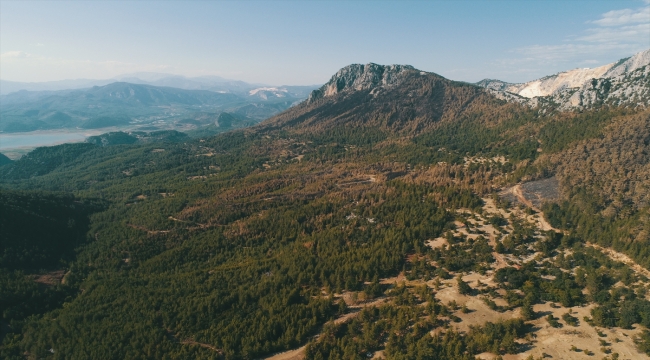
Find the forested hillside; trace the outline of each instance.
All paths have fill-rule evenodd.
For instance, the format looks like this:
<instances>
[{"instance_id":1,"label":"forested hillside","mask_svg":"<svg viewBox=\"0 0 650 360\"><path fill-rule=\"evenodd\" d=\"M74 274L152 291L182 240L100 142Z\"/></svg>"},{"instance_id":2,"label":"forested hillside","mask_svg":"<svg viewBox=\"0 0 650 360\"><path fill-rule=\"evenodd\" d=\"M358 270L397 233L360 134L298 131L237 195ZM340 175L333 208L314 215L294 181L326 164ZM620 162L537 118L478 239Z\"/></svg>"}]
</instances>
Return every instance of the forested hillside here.
<instances>
[{"instance_id":1,"label":"forested hillside","mask_svg":"<svg viewBox=\"0 0 650 360\"><path fill-rule=\"evenodd\" d=\"M318 132L337 129L341 127L360 127L367 128L371 131L376 130L414 134L430 130L439 122L448 122L471 118L487 123L495 123L507 120L517 113L523 112L525 108L499 100L477 87L469 84L454 82L432 73L423 73L414 69L404 71L396 75L399 82L396 86L376 87L353 91L343 91L334 95L304 102L271 119L264 124L266 129L289 128L299 131Z\"/></svg>"},{"instance_id":2,"label":"forested hillside","mask_svg":"<svg viewBox=\"0 0 650 360\"><path fill-rule=\"evenodd\" d=\"M87 241L90 214L104 208L105 204L101 201L88 199L83 201L67 194L15 191L3 189L0 193L0 306L3 315L0 321L5 326L10 325L14 331L20 330L27 318L32 315L45 313L61 306L64 302L72 299L79 291L77 279L68 271L65 284L54 284L51 279L64 275L58 269L68 268L75 263L75 251Z\"/></svg>"},{"instance_id":3,"label":"forested hillside","mask_svg":"<svg viewBox=\"0 0 650 360\"><path fill-rule=\"evenodd\" d=\"M638 114L617 118L604 128L599 136L595 138L576 142L566 147L565 151L547 157L564 186L565 200L559 206L549 204L546 212L556 226L577 232L585 238L627 253L646 268L650 268L650 254L647 249L650 238L650 113L642 112Z\"/></svg>"},{"instance_id":4,"label":"forested hillside","mask_svg":"<svg viewBox=\"0 0 650 360\"><path fill-rule=\"evenodd\" d=\"M75 219L74 211L92 206L86 221L69 222L75 251L57 246L49 268L66 272L65 297L47 300L45 310L3 317L9 327L0 351L3 358L127 358L131 359L188 358L255 359L302 347L307 359L358 359L376 356L393 359L472 359L481 353L542 356L542 332L563 327L595 332L605 328L627 335L603 340L602 355L613 359L616 349L632 349L639 358L650 350L650 303L646 296L647 279L630 264L613 260L592 245L611 246L647 267L648 220L648 132L650 113L644 110L607 107L595 111L550 113L496 99L481 88L413 70L392 86L349 91L303 103L256 127L199 139L142 143L118 134L112 147L110 134L90 143L37 149L19 161L0 167L1 194L24 204L40 204L53 197L69 207L54 219ZM539 209L511 204L496 195L501 188L554 175L561 181L562 200L543 206L544 214L554 228L543 228ZM14 223L48 218L53 208L34 205ZM25 271L6 275L27 285L32 274ZM474 311L490 315L492 320L475 323ZM58 195L17 192L35 189L70 194ZM595 347L580 349L585 354L601 351Z\"/></svg>"}]
</instances>

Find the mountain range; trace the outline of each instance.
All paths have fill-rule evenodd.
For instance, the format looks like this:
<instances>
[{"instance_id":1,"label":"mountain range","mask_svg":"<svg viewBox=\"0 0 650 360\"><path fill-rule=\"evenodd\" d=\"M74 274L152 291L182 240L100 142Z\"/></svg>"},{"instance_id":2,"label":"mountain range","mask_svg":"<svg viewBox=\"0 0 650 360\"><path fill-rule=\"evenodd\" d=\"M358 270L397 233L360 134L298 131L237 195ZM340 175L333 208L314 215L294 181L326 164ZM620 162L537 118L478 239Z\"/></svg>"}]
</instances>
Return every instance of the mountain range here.
<instances>
[{"instance_id":1,"label":"mountain range","mask_svg":"<svg viewBox=\"0 0 650 360\"><path fill-rule=\"evenodd\" d=\"M155 73L135 73L108 80L74 80L44 83L18 83L3 81L0 85L6 95L0 95L0 132L26 132L36 130L81 128L85 129L108 128L139 130L174 129L185 131L198 130L213 123L204 120L217 117L224 112L236 115L241 121L233 123L235 128L251 125L266 119L307 99L299 108L304 109L317 101L345 91L354 90L357 96L366 91L370 99L389 96L390 88L407 80L415 89L421 87L424 80L435 92L441 89L437 85L449 81L437 75L419 70L407 65L380 66L376 64L358 65L344 67L326 84L317 89L313 86L269 86L225 79L217 76L187 77ZM544 111L593 108L603 104L644 106L644 101L650 97L650 88L646 80L650 61L650 49L628 58L593 69L575 69L524 83L514 84L497 80L485 79L475 84L498 98L538 107ZM439 106L427 103L435 100L427 94L414 92L414 116L418 118L418 111L428 106ZM479 96L478 91L465 88L466 96ZM428 126L408 121L410 127ZM209 129L224 131L210 127L200 131L205 135ZM28 91L24 89L39 89L42 91ZM449 94L437 94L441 96L456 96ZM436 112L436 117L444 115Z\"/></svg>"},{"instance_id":2,"label":"mountain range","mask_svg":"<svg viewBox=\"0 0 650 360\"><path fill-rule=\"evenodd\" d=\"M235 114L244 121L233 125L236 127L256 123L295 104L306 97L312 87L255 87L242 83L223 83L226 90L189 90L176 87L160 86L127 82L113 82L109 84L85 89L48 91L17 91L0 97L0 131L9 132L25 132L37 130L60 129L90 129L110 127L129 128L135 130L144 127L148 130L155 128L191 130L211 123L206 121L205 113L212 113L215 118L224 112ZM167 77L151 82L156 83L171 83L189 88L193 86L172 81Z\"/></svg>"},{"instance_id":3,"label":"mountain range","mask_svg":"<svg viewBox=\"0 0 650 360\"><path fill-rule=\"evenodd\" d=\"M469 84L452 81L434 73L425 72L406 65L353 64L341 69L325 84L311 93L306 101L289 109L260 125L264 128L293 128L311 132L323 129L332 129L349 125L407 133L415 135L450 121L461 122L465 119L480 117L484 123L504 118L504 114L495 111L508 106L498 105L497 99L519 104L545 112L573 110L596 109L605 105L647 108L650 102L650 49L630 57L595 69L578 69L546 77L522 84L510 84L497 80L483 80L475 84ZM481 115L485 106L494 108L493 113Z\"/></svg>"},{"instance_id":4,"label":"mountain range","mask_svg":"<svg viewBox=\"0 0 650 360\"><path fill-rule=\"evenodd\" d=\"M506 98L514 99L511 94L518 95L521 102L528 102L533 106L543 104L545 98L555 105L562 109L583 108L602 103L628 104L636 97L642 106L643 100L650 96L650 92L646 82L650 61L650 48L627 58L620 59L619 61L595 68L581 68L563 72L524 83L515 84L492 79L484 79L475 84L492 91L499 96ZM541 104L537 100L542 100Z\"/></svg>"},{"instance_id":5,"label":"mountain range","mask_svg":"<svg viewBox=\"0 0 650 360\"><path fill-rule=\"evenodd\" d=\"M126 82L134 84L169 87L188 90L205 90L245 95L257 89L266 88L277 88L291 97L306 97L315 86L272 86L261 84L252 84L237 80L226 79L218 76L211 76L189 77L162 73L140 72L117 76L110 79L73 79L44 82L20 82L0 80L0 96L23 90L28 91L53 91L90 88L94 86L102 86L117 82Z\"/></svg>"},{"instance_id":6,"label":"mountain range","mask_svg":"<svg viewBox=\"0 0 650 360\"><path fill-rule=\"evenodd\" d=\"M650 113L648 63L625 60L607 70L542 79L535 86L552 92L529 98L493 81L492 88L452 80L405 65L353 64L341 69L324 85L260 123L232 130L243 116L220 109L270 106L285 93L281 88L248 90L252 97L264 91L267 101L236 105L242 95L124 83L47 95L21 104L42 104L59 119L85 124L89 106L128 108L135 114L160 107L176 114L175 123L205 122L207 127L227 128L229 132L191 137L175 131L115 132L89 138L87 142L38 148L17 160L0 164L0 305L2 309L0 357L10 359L36 358L249 359L414 359L471 360L479 358L568 359L595 357L597 352L607 360L650 356ZM37 109L27 115L39 120L48 113Z\"/></svg>"}]
</instances>

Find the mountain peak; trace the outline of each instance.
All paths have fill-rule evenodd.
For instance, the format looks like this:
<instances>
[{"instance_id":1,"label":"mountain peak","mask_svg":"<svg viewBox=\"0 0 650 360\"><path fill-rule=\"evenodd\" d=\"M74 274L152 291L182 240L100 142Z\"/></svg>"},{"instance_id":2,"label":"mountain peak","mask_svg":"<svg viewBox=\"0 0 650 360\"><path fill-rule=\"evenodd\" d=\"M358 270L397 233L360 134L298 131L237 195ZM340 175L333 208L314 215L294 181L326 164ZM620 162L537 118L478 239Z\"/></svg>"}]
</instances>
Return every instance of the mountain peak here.
<instances>
[{"instance_id":1,"label":"mountain peak","mask_svg":"<svg viewBox=\"0 0 650 360\"><path fill-rule=\"evenodd\" d=\"M493 79L485 79L475 84L491 90L500 91L505 91L529 98L552 96L564 91L572 89L577 89L591 84L593 79L610 78L625 75L650 64L650 48L627 58L621 59L619 61L594 68L577 68L523 83L509 83Z\"/></svg>"},{"instance_id":2,"label":"mountain peak","mask_svg":"<svg viewBox=\"0 0 650 360\"><path fill-rule=\"evenodd\" d=\"M489 89L499 91L503 91L505 90L510 86L514 84L506 82L496 79L491 79L487 78L475 83L477 86Z\"/></svg>"},{"instance_id":3,"label":"mountain peak","mask_svg":"<svg viewBox=\"0 0 650 360\"><path fill-rule=\"evenodd\" d=\"M307 102L311 102L317 99L334 95L349 90L365 90L377 87L386 87L398 84L403 75L411 71L418 71L410 65L381 65L372 63L366 64L351 64L341 69L325 84L319 89L312 91Z\"/></svg>"},{"instance_id":4,"label":"mountain peak","mask_svg":"<svg viewBox=\"0 0 650 360\"><path fill-rule=\"evenodd\" d=\"M630 57L622 59L617 62L613 64L604 77L613 77L617 76L633 71L646 65L650 64L650 49L646 50L638 53Z\"/></svg>"}]
</instances>

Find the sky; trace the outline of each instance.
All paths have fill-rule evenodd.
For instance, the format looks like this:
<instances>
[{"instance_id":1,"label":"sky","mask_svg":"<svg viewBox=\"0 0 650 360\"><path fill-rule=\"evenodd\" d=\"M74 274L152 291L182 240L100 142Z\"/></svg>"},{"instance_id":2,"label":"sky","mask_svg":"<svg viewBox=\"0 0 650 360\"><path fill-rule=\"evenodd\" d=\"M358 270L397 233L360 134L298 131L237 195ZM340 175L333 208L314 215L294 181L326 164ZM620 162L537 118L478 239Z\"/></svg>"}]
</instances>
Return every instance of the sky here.
<instances>
[{"instance_id":1,"label":"sky","mask_svg":"<svg viewBox=\"0 0 650 360\"><path fill-rule=\"evenodd\" d=\"M480 0L402 1L279 1L12 1L0 0L0 78L4 80L34 82L84 78L105 79L134 72L155 72L192 76L215 75L248 82L278 85L310 85L324 83L340 68L353 63L406 64L456 80L475 82L485 78L493 78L511 82L523 82L577 67L597 67L650 48L650 0Z\"/></svg>"}]
</instances>

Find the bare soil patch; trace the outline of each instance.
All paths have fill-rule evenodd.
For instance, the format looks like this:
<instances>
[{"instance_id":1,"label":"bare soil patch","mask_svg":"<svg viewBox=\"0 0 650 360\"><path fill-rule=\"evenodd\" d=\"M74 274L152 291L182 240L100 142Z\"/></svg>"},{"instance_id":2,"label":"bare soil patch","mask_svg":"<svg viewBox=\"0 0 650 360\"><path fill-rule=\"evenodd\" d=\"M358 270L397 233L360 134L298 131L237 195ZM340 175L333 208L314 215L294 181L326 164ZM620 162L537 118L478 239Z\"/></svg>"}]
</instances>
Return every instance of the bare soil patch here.
<instances>
[{"instance_id":1,"label":"bare soil patch","mask_svg":"<svg viewBox=\"0 0 650 360\"><path fill-rule=\"evenodd\" d=\"M520 203L532 208L540 208L544 202L557 200L560 197L559 182L554 176L550 178L528 182L516 185L501 192L499 195L509 201L515 203Z\"/></svg>"},{"instance_id":2,"label":"bare soil patch","mask_svg":"<svg viewBox=\"0 0 650 360\"><path fill-rule=\"evenodd\" d=\"M270 357L266 358L266 360L300 360L304 359L304 351L306 347L306 345L297 349L284 352L276 354Z\"/></svg>"},{"instance_id":3,"label":"bare soil patch","mask_svg":"<svg viewBox=\"0 0 650 360\"><path fill-rule=\"evenodd\" d=\"M36 275L34 275L34 282L47 286L55 286L61 284L62 280L66 274L66 270L57 270L45 273Z\"/></svg>"},{"instance_id":4,"label":"bare soil patch","mask_svg":"<svg viewBox=\"0 0 650 360\"><path fill-rule=\"evenodd\" d=\"M599 349L603 347L599 341L604 340L608 345L604 347L611 349L611 353L618 353L621 359L646 359L650 358L644 354L637 351L633 339L634 335L640 333L640 328L629 330L617 328L607 329L592 327L582 319L586 316L591 316L589 311L596 306L592 304L582 307L574 307L570 309L562 307L551 307L550 303L536 304L533 308L538 314L538 318L530 322L539 330L534 333L533 348L520 354L504 356L504 359L524 359L531 354L536 358L545 353L549 355L554 359L600 359L606 355ZM571 311L571 315L579 319L579 326L571 326L559 320L563 326L559 328L551 327L544 317L550 314L561 319L562 315ZM588 350L594 353L594 356L585 355L584 350ZM602 337L598 335L599 330L607 336ZM571 350L572 346L581 351L579 352Z\"/></svg>"}]
</instances>

